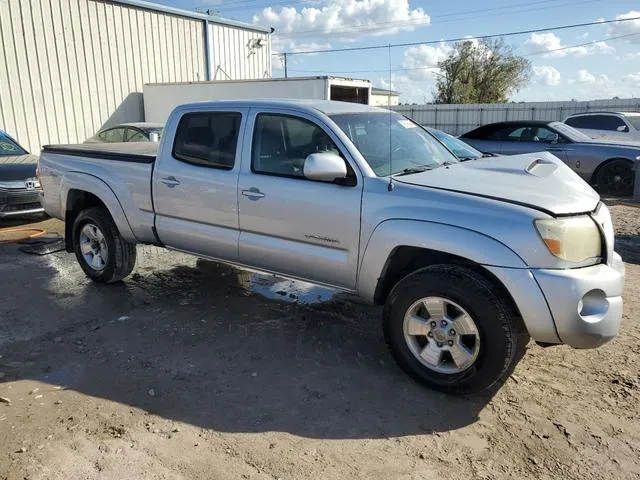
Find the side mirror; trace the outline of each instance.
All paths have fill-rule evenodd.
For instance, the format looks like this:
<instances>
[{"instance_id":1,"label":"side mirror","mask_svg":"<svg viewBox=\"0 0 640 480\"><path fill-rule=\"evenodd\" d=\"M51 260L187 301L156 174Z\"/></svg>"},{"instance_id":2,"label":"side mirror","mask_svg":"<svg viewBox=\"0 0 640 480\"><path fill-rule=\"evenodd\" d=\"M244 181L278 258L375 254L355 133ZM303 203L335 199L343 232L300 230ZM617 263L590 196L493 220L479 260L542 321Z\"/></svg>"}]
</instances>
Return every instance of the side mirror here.
<instances>
[{"instance_id":1,"label":"side mirror","mask_svg":"<svg viewBox=\"0 0 640 480\"><path fill-rule=\"evenodd\" d=\"M341 179L347 177L347 170L344 160L339 156L333 153L327 152L321 153L311 153L305 160L303 170L304 176L309 179L321 181L332 182L337 179Z\"/></svg>"},{"instance_id":2,"label":"side mirror","mask_svg":"<svg viewBox=\"0 0 640 480\"><path fill-rule=\"evenodd\" d=\"M616 130L619 132L628 132L629 130L627 126L625 125L619 125Z\"/></svg>"},{"instance_id":3,"label":"side mirror","mask_svg":"<svg viewBox=\"0 0 640 480\"><path fill-rule=\"evenodd\" d=\"M551 133L546 139L547 142L553 144L557 144L559 140L559 134L555 133Z\"/></svg>"}]
</instances>

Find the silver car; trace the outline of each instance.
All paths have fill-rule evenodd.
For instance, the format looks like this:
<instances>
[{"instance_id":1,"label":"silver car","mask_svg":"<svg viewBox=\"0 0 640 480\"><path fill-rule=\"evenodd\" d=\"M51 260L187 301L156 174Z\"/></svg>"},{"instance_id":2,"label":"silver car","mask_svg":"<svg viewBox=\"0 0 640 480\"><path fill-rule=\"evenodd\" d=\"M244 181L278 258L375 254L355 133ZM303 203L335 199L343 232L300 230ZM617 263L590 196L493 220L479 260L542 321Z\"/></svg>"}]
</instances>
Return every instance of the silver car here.
<instances>
[{"instance_id":1,"label":"silver car","mask_svg":"<svg viewBox=\"0 0 640 480\"><path fill-rule=\"evenodd\" d=\"M509 155L546 151L552 152L603 195L628 196L633 193L635 164L640 160L640 146L618 144L611 142L594 140L572 127L560 122L528 121L511 121L484 125L462 135L461 139L482 152Z\"/></svg>"}]
</instances>

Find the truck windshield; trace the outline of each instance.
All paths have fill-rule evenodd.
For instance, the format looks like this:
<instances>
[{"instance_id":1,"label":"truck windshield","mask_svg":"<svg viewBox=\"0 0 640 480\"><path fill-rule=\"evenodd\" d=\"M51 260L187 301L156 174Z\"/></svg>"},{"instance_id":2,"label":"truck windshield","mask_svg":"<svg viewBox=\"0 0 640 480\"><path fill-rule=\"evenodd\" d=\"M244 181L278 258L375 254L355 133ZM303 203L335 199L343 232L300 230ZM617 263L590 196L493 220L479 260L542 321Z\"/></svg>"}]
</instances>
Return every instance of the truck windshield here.
<instances>
[{"instance_id":1,"label":"truck windshield","mask_svg":"<svg viewBox=\"0 0 640 480\"><path fill-rule=\"evenodd\" d=\"M27 154L26 150L25 150L12 140L12 139L0 132L0 156L4 156L21 155Z\"/></svg>"},{"instance_id":2,"label":"truck windshield","mask_svg":"<svg viewBox=\"0 0 640 480\"><path fill-rule=\"evenodd\" d=\"M421 127L412 121L394 112L368 112L364 113L337 114L330 117L349 138L378 176L386 176L422 168L426 169L433 168L446 164L459 162L455 156L438 141Z\"/></svg>"}]
</instances>

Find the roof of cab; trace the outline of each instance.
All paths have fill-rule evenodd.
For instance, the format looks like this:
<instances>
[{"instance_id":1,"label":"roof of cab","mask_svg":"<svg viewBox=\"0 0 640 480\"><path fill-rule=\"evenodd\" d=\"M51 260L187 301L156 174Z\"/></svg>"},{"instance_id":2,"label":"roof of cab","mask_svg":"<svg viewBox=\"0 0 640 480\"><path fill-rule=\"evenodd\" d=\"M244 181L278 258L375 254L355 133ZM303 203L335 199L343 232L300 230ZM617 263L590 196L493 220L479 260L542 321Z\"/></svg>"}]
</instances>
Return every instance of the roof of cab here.
<instances>
[{"instance_id":1,"label":"roof of cab","mask_svg":"<svg viewBox=\"0 0 640 480\"><path fill-rule=\"evenodd\" d=\"M209 106L213 107L226 106L232 108L267 108L290 107L308 112L319 111L327 115L368 112L388 113L390 110L357 103L325 100L293 99L252 99L250 100L225 100L206 102L201 102L191 103L183 105L178 108L188 109L191 107L197 107L199 108Z\"/></svg>"}]
</instances>

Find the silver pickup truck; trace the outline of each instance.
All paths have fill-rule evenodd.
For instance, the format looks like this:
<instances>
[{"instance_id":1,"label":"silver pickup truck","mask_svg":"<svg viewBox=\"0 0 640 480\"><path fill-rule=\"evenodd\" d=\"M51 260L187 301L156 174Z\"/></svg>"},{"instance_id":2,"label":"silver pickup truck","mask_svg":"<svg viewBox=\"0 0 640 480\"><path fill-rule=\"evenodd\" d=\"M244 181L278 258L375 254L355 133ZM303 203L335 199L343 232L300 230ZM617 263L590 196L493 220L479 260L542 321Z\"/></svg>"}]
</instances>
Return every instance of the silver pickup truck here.
<instances>
[{"instance_id":1,"label":"silver pickup truck","mask_svg":"<svg viewBox=\"0 0 640 480\"><path fill-rule=\"evenodd\" d=\"M398 364L416 379L444 392L469 393L499 386L522 355L529 336L542 345L567 344L576 348L595 348L616 336L621 319L624 265L614 250L614 233L609 212L592 188L550 153L481 159L459 163L451 152L422 127L395 113L357 104L322 101L253 101L195 103L176 108L168 119L160 145L111 144L44 146L37 171L44 190L43 204L48 214L66 221L66 245L89 278L106 283L122 280L134 269L137 243L152 244L208 258L354 292L372 303L384 305L383 328L386 340Z\"/></svg>"}]
</instances>

